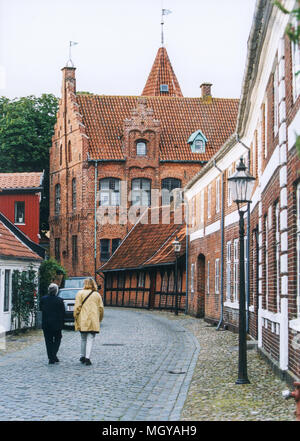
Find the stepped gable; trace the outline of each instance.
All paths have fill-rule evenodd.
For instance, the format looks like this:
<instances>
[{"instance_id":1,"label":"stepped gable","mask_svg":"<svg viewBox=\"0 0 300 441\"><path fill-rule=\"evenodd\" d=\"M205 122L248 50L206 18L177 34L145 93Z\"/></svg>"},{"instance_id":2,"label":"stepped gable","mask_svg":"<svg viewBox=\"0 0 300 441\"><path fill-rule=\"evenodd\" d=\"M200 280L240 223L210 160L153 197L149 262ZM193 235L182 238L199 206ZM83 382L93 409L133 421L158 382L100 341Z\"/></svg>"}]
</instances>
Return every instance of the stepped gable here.
<instances>
[{"instance_id":1,"label":"stepped gable","mask_svg":"<svg viewBox=\"0 0 300 441\"><path fill-rule=\"evenodd\" d=\"M153 96L147 98L147 106L153 110L153 118L159 121L161 126L160 145L160 161L208 161L220 148L235 130L239 99L227 99L213 98L208 102L203 98L168 97ZM122 148L123 143L124 123L125 119L130 119L132 115L132 109L137 109L139 96L126 96L82 95L78 94L76 98L88 138L90 157L94 159L115 160L125 160ZM193 153L187 141L192 133L199 129L204 133L208 141L204 154Z\"/></svg>"},{"instance_id":2,"label":"stepped gable","mask_svg":"<svg viewBox=\"0 0 300 441\"><path fill-rule=\"evenodd\" d=\"M183 97L179 83L175 74L172 66L167 52L165 48L161 47L158 51L154 62L143 91L141 96L164 96ZM164 92L161 88L162 85L168 86L168 90Z\"/></svg>"},{"instance_id":3,"label":"stepped gable","mask_svg":"<svg viewBox=\"0 0 300 441\"><path fill-rule=\"evenodd\" d=\"M185 224L174 223L174 212L171 212L169 217L168 209L161 207L157 207L147 209L121 243L119 247L111 257L98 271L103 272L114 270L140 268L144 266L153 266L162 263L175 263L175 256L172 247L172 243L176 237L182 242L181 255L185 255ZM152 223L150 219L157 218L159 215L159 223ZM145 223L145 216L149 222Z\"/></svg>"}]
</instances>

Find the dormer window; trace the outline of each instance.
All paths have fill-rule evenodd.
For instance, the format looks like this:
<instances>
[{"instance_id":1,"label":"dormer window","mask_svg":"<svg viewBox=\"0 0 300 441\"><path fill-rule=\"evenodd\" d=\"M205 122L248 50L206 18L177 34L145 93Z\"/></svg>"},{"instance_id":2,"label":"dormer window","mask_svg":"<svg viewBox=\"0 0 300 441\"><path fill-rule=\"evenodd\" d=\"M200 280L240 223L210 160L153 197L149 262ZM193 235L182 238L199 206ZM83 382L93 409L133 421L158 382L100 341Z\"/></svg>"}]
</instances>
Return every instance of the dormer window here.
<instances>
[{"instance_id":1,"label":"dormer window","mask_svg":"<svg viewBox=\"0 0 300 441\"><path fill-rule=\"evenodd\" d=\"M207 141L208 142L206 137L205 136L201 131L202 130L198 130L192 134L189 139L188 142L190 144L192 152L195 153L201 154L205 153L206 145Z\"/></svg>"},{"instance_id":2,"label":"dormer window","mask_svg":"<svg viewBox=\"0 0 300 441\"><path fill-rule=\"evenodd\" d=\"M160 87L160 92L167 92L165 93L169 92L169 89L168 84L161 84Z\"/></svg>"},{"instance_id":3,"label":"dormer window","mask_svg":"<svg viewBox=\"0 0 300 441\"><path fill-rule=\"evenodd\" d=\"M138 141L140 142L137 142L136 147L136 152L137 156L146 156L147 149L146 146L146 142L142 141Z\"/></svg>"}]
</instances>

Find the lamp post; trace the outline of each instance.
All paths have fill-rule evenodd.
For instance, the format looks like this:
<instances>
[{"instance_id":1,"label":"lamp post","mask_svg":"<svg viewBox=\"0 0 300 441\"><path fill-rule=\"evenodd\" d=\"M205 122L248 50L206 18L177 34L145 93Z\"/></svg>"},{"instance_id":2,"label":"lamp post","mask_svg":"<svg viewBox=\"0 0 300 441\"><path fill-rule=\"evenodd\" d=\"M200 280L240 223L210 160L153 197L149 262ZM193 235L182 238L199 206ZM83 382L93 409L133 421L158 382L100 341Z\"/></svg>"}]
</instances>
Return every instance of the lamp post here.
<instances>
[{"instance_id":1,"label":"lamp post","mask_svg":"<svg viewBox=\"0 0 300 441\"><path fill-rule=\"evenodd\" d=\"M175 291L175 315L178 315L178 294L177 283L178 275L177 277L178 271L178 258L180 254L181 246L181 244L177 238L176 236L176 238L172 243L175 255L175 273L174 277L175 281L174 285Z\"/></svg>"},{"instance_id":2,"label":"lamp post","mask_svg":"<svg viewBox=\"0 0 300 441\"><path fill-rule=\"evenodd\" d=\"M239 240L240 244L239 267L239 289L240 293L239 304L239 353L238 378L235 384L246 384L250 383L247 374L247 357L246 334L246 316L245 293L245 282L244 259L244 214L247 210L243 211L241 208L241 204L247 203L251 203L251 197L254 185L255 179L247 170L242 157L241 157L235 173L228 179L228 187L231 191L233 201L237 203L239 215Z\"/></svg>"}]
</instances>

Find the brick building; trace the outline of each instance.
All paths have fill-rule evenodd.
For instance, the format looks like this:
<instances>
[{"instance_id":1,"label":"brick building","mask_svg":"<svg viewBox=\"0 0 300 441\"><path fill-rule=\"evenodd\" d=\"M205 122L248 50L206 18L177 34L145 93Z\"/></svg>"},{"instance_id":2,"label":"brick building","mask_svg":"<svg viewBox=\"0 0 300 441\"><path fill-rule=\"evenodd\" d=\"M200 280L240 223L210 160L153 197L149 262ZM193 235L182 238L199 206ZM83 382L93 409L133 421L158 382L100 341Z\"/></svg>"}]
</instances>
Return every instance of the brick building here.
<instances>
[{"instance_id":1,"label":"brick building","mask_svg":"<svg viewBox=\"0 0 300 441\"><path fill-rule=\"evenodd\" d=\"M50 155L50 254L62 263L70 275L96 275L96 271L112 254L146 207L170 203L170 192L177 188L183 188L187 183L219 149L228 137L233 133L237 116L238 100L211 97L211 83L201 84L201 96L194 98L184 98L165 48L160 47L141 96L111 96L76 93L75 67L63 67L62 91ZM163 195L156 194L163 188ZM97 276L99 284L101 279Z\"/></svg>"},{"instance_id":2,"label":"brick building","mask_svg":"<svg viewBox=\"0 0 300 441\"><path fill-rule=\"evenodd\" d=\"M248 53L237 122L236 133L228 139L216 154L186 186L186 194L190 208L192 222L189 239L189 267L190 281L188 289L189 312L197 316L204 316L209 322L237 330L239 310L239 217L236 204L232 200L232 196L228 190L227 179L234 172L237 161L242 156L256 182L248 215L245 220L246 233L244 239L246 250L245 268L247 297L247 324L249 334L257 341L260 352L265 355L280 372L290 378L299 379L300 373L300 185L299 177L300 162L296 147L296 133L300 131L300 76L295 74L299 68L299 45L292 43L284 32L291 18L283 13L268 0L257 0L255 14L248 44ZM288 0L283 3L288 10L292 10L297 2Z\"/></svg>"}]
</instances>

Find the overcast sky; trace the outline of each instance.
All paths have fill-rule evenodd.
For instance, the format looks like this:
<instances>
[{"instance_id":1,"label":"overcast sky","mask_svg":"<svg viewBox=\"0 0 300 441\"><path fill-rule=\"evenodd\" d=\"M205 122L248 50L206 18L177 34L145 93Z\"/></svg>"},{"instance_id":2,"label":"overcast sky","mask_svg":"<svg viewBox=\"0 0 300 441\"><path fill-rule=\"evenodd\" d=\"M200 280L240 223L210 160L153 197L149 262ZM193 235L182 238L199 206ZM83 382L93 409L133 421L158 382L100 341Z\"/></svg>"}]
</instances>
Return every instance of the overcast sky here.
<instances>
[{"instance_id":1,"label":"overcast sky","mask_svg":"<svg viewBox=\"0 0 300 441\"><path fill-rule=\"evenodd\" d=\"M213 82L212 93L214 97L240 97L241 87L246 59L247 43L254 12L255 0L50 0L0 0L0 94L11 98L33 94L50 93L60 96L61 78L61 69L68 59L69 40L79 42L72 49L72 58L76 67L77 90L109 95L140 95L145 84L157 51L160 46L161 30L161 8L169 9L173 12L165 17L165 45L184 96L196 97L201 95L199 87L202 82Z\"/></svg>"}]
</instances>

